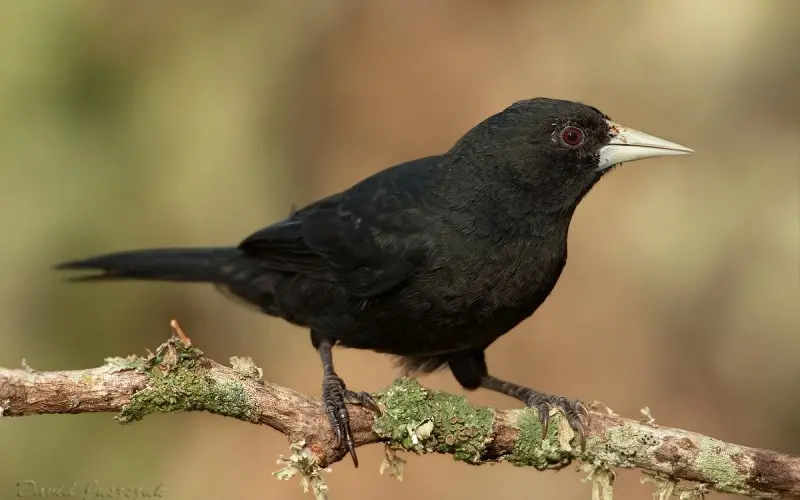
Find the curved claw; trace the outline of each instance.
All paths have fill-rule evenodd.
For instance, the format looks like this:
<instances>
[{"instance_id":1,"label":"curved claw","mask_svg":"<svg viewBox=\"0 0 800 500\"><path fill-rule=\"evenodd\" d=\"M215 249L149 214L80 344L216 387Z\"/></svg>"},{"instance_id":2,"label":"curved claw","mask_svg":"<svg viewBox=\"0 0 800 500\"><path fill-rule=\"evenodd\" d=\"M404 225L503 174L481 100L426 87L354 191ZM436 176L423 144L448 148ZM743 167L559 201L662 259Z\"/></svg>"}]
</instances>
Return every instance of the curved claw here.
<instances>
[{"instance_id":1,"label":"curved claw","mask_svg":"<svg viewBox=\"0 0 800 500\"><path fill-rule=\"evenodd\" d=\"M356 467L358 467L358 460L355 451L355 445L352 437L349 420L349 415L345 403L346 390L343 381L333 373L326 375L323 381L322 397L326 412L332 429L336 433L336 447L344 445L346 449L350 454Z\"/></svg>"},{"instance_id":2,"label":"curved claw","mask_svg":"<svg viewBox=\"0 0 800 500\"><path fill-rule=\"evenodd\" d=\"M586 439L585 434L584 427L580 421L569 421L570 425L577 434L578 434L581 448L581 452L585 452Z\"/></svg>"},{"instance_id":3,"label":"curved claw","mask_svg":"<svg viewBox=\"0 0 800 500\"><path fill-rule=\"evenodd\" d=\"M538 392L534 392L526 399L526 406L537 409L543 430L543 439L546 437L549 426L549 411L551 407L556 407L563 413L570 426L575 432L578 435L582 452L584 452L586 442L584 425L581 421L581 417L589 418L589 413L586 407L581 402L570 400L564 397L547 395Z\"/></svg>"},{"instance_id":4,"label":"curved claw","mask_svg":"<svg viewBox=\"0 0 800 500\"><path fill-rule=\"evenodd\" d=\"M556 464L550 466L550 470L557 472L567 467L571 464L573 460L569 457Z\"/></svg>"},{"instance_id":5,"label":"curved claw","mask_svg":"<svg viewBox=\"0 0 800 500\"><path fill-rule=\"evenodd\" d=\"M382 412L376 401L367 393L361 393L366 395L366 399L362 403L365 407L369 409L375 413L379 416L381 416Z\"/></svg>"},{"instance_id":6,"label":"curved claw","mask_svg":"<svg viewBox=\"0 0 800 500\"><path fill-rule=\"evenodd\" d=\"M342 434L342 430L340 426L336 425L334 428L336 436L336 445L337 447L342 445L342 438L343 438Z\"/></svg>"},{"instance_id":7,"label":"curved claw","mask_svg":"<svg viewBox=\"0 0 800 500\"><path fill-rule=\"evenodd\" d=\"M529 396L525 402L527 407L532 408L537 410L538 415L542 428L542 439L546 438L549 427L550 416L549 415L551 405L550 402L539 393L534 393Z\"/></svg>"},{"instance_id":8,"label":"curved claw","mask_svg":"<svg viewBox=\"0 0 800 500\"><path fill-rule=\"evenodd\" d=\"M348 445L348 450L354 464L354 467L358 468L359 464L357 456L355 451L355 447L352 445Z\"/></svg>"},{"instance_id":9,"label":"curved claw","mask_svg":"<svg viewBox=\"0 0 800 500\"><path fill-rule=\"evenodd\" d=\"M570 426L576 433L579 437L581 451L584 452L586 443L585 428L581 420L581 416L588 419L589 416L588 411L583 403L576 401L572 401L565 399L559 402L559 406L567 419Z\"/></svg>"},{"instance_id":10,"label":"curved claw","mask_svg":"<svg viewBox=\"0 0 800 500\"><path fill-rule=\"evenodd\" d=\"M336 436L336 447L343 446L350 455L356 468L359 464L356 452L356 446L350 426L349 414L345 403L347 401L362 405L381 415L380 409L369 393L352 391L346 388L344 382L334 373L326 375L323 381L323 389L322 393L324 405L332 428Z\"/></svg>"},{"instance_id":11,"label":"curved claw","mask_svg":"<svg viewBox=\"0 0 800 500\"><path fill-rule=\"evenodd\" d=\"M379 417L382 413L377 403L369 393L364 391L357 392L345 389L345 397L349 402L363 406L376 413Z\"/></svg>"},{"instance_id":12,"label":"curved claw","mask_svg":"<svg viewBox=\"0 0 800 500\"><path fill-rule=\"evenodd\" d=\"M345 440L345 447L352 459L355 467L357 468L359 463L355 449L355 445L349 424L349 417L346 408L341 408L338 413L339 433L343 432Z\"/></svg>"},{"instance_id":13,"label":"curved claw","mask_svg":"<svg viewBox=\"0 0 800 500\"><path fill-rule=\"evenodd\" d=\"M590 413L586 405L581 402L577 402L577 408L579 412L583 418L589 419L591 418Z\"/></svg>"},{"instance_id":14,"label":"curved claw","mask_svg":"<svg viewBox=\"0 0 800 500\"><path fill-rule=\"evenodd\" d=\"M537 408L542 426L543 429L542 434L542 439L544 439L547 435L550 420L549 411L549 407L546 405L539 405Z\"/></svg>"}]
</instances>

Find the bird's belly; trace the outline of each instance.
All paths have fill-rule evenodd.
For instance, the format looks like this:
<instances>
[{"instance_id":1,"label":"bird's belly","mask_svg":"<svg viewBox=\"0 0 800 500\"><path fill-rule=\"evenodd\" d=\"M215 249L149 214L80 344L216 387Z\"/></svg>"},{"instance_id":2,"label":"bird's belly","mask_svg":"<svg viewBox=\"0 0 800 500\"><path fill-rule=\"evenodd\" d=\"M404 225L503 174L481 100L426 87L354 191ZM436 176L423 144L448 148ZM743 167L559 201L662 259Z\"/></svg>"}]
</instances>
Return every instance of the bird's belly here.
<instances>
[{"instance_id":1,"label":"bird's belly","mask_svg":"<svg viewBox=\"0 0 800 500\"><path fill-rule=\"evenodd\" d=\"M438 300L432 301L411 300L397 302L393 308L382 307L379 299L374 299L374 307L365 307L363 316L357 315L358 328L337 335L340 343L346 346L405 356L433 355L486 347L532 314L538 306L537 302L514 305L497 305L484 300L467 301L459 297L449 301Z\"/></svg>"},{"instance_id":2,"label":"bird's belly","mask_svg":"<svg viewBox=\"0 0 800 500\"><path fill-rule=\"evenodd\" d=\"M360 298L332 292L309 294L321 299L317 304L303 300L304 318L300 322L337 340L341 345L404 356L428 356L486 347L534 313L552 290L563 268L564 258L538 259L533 267L517 262L510 266L505 262L485 261L458 266L442 266L434 272L412 278L397 289L374 297Z\"/></svg>"}]
</instances>

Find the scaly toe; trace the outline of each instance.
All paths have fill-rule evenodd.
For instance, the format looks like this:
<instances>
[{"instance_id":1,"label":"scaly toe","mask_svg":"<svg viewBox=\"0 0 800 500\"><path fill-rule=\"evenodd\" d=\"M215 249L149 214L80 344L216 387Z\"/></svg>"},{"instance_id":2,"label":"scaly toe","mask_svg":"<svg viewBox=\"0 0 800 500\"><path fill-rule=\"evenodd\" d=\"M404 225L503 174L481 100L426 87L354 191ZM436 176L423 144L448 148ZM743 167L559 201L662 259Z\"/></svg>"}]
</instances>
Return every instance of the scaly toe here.
<instances>
[{"instance_id":1,"label":"scaly toe","mask_svg":"<svg viewBox=\"0 0 800 500\"><path fill-rule=\"evenodd\" d=\"M578 435L580 443L581 451L585 451L585 429L580 416L584 416L588 417L588 412L582 402L561 397L558 397L554 403L554 405L561 410L567 420L568 423L573 430Z\"/></svg>"},{"instance_id":2,"label":"scaly toe","mask_svg":"<svg viewBox=\"0 0 800 500\"><path fill-rule=\"evenodd\" d=\"M526 400L526 405L530 408L536 409L542 426L542 438L544 439L547 434L549 423L549 414L551 405L546 396L540 393L534 393Z\"/></svg>"},{"instance_id":3,"label":"scaly toe","mask_svg":"<svg viewBox=\"0 0 800 500\"><path fill-rule=\"evenodd\" d=\"M364 391L358 392L345 389L345 398L348 402L361 405L380 415L381 415L380 407L369 393Z\"/></svg>"},{"instance_id":4,"label":"scaly toe","mask_svg":"<svg viewBox=\"0 0 800 500\"><path fill-rule=\"evenodd\" d=\"M346 450L351 456L355 467L358 467L358 459L355 450L355 445L350 427L349 416L345 403L345 399L350 391L345 390L344 382L337 375L327 375L323 381L323 386L322 397L326 412L328 416L331 427L335 432L338 446L344 445Z\"/></svg>"},{"instance_id":5,"label":"scaly toe","mask_svg":"<svg viewBox=\"0 0 800 500\"><path fill-rule=\"evenodd\" d=\"M582 402L575 400L571 400L561 396L555 396L538 393L533 393L528 398L526 402L527 406L537 410L543 429L543 438L546 436L549 423L549 412L552 407L558 408L564 415L568 423L578 436L580 442L581 450L585 452L585 431L584 426L581 420L582 416L588 418L588 411Z\"/></svg>"}]
</instances>

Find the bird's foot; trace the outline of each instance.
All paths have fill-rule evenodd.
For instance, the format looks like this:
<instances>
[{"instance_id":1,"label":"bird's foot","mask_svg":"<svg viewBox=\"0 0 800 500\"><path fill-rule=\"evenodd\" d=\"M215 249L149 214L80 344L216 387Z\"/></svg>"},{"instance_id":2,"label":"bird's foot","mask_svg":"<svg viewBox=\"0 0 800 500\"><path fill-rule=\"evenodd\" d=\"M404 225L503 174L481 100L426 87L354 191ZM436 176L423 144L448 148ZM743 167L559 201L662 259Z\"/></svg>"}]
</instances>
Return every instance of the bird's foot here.
<instances>
[{"instance_id":1,"label":"bird's foot","mask_svg":"<svg viewBox=\"0 0 800 500\"><path fill-rule=\"evenodd\" d=\"M322 398L330 424L336 435L338 447L343 444L351 456L355 466L358 467L358 461L355 449L355 444L350 426L349 413L346 406L346 402L362 405L380 414L380 409L368 392L358 392L347 389L343 380L333 372L325 375L323 379Z\"/></svg>"},{"instance_id":2,"label":"bird's foot","mask_svg":"<svg viewBox=\"0 0 800 500\"><path fill-rule=\"evenodd\" d=\"M352 404L357 404L365 407L376 413L380 416L381 412L380 408L370 394L365 391L354 391L344 388L344 396L346 401Z\"/></svg>"},{"instance_id":3,"label":"bird's foot","mask_svg":"<svg viewBox=\"0 0 800 500\"><path fill-rule=\"evenodd\" d=\"M554 407L559 409L565 416L569 425L579 437L581 450L585 450L585 430L580 417L588 417L588 411L583 403L577 400L572 400L561 396L557 396L541 393L532 389L527 389L528 394L520 398L525 402L528 407L536 409L542 424L543 432L543 436L546 436L548 428L550 410Z\"/></svg>"}]
</instances>

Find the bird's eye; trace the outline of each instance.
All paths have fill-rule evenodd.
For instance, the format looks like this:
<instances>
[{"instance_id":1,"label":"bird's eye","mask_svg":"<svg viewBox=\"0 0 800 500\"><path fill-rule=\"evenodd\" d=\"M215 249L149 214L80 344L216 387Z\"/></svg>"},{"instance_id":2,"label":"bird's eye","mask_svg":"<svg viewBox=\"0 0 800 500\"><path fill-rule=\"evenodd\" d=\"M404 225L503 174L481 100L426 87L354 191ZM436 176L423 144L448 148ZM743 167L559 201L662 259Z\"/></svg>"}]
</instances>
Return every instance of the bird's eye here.
<instances>
[{"instance_id":1,"label":"bird's eye","mask_svg":"<svg viewBox=\"0 0 800 500\"><path fill-rule=\"evenodd\" d=\"M582 144L584 140L584 135L582 130L574 126L568 126L561 131L561 141L567 146L572 147L576 147Z\"/></svg>"}]
</instances>

